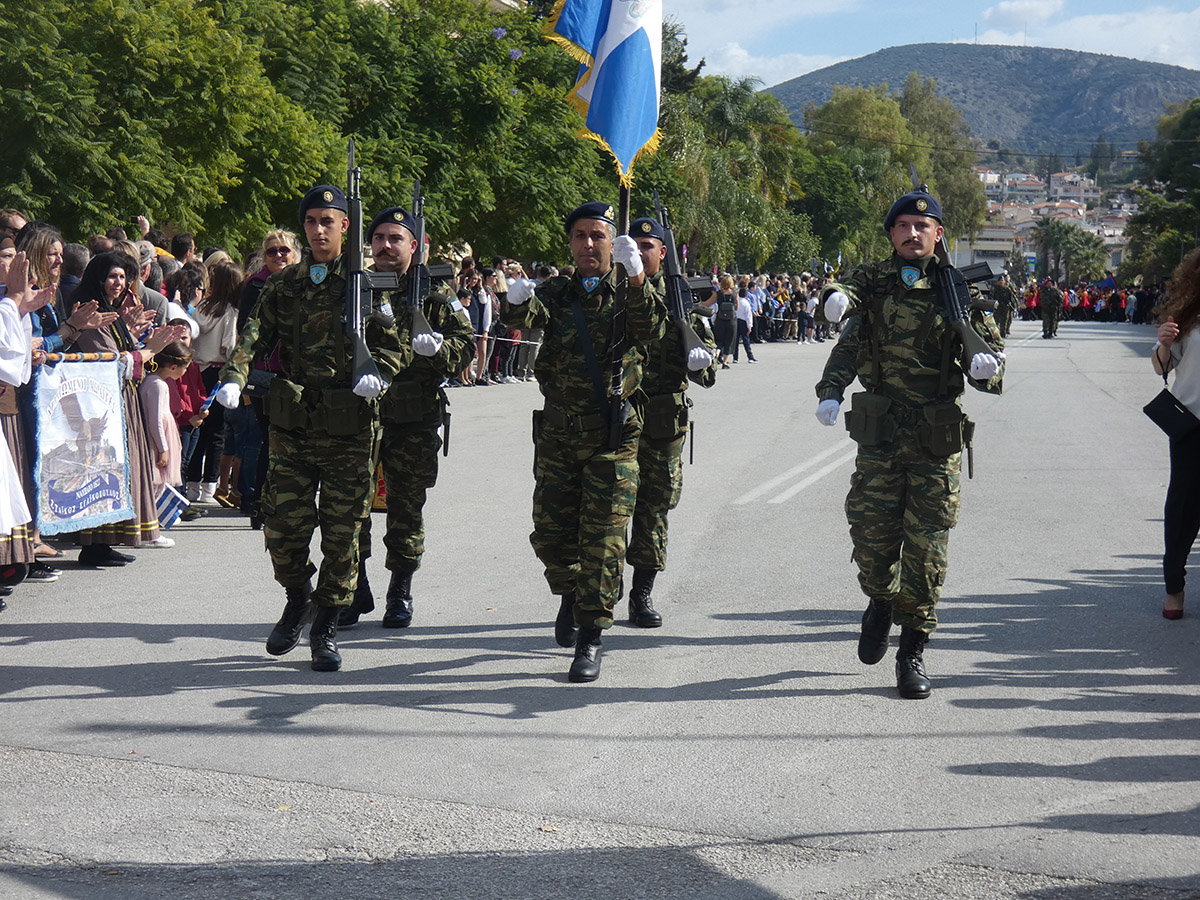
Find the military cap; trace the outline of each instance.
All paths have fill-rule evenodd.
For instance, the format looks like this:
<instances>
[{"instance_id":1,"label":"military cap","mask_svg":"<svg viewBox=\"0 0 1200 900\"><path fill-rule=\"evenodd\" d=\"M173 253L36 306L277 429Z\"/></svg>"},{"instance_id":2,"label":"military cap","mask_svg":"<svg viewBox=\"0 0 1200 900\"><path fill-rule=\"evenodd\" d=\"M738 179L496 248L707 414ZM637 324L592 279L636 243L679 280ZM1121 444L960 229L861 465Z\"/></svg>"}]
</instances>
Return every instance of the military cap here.
<instances>
[{"instance_id":1,"label":"military cap","mask_svg":"<svg viewBox=\"0 0 1200 900\"><path fill-rule=\"evenodd\" d=\"M380 226L386 224L396 224L405 228L415 239L418 228L415 218L403 208L398 206L393 206L383 210L372 220L367 231L366 240L371 241L374 231Z\"/></svg>"},{"instance_id":2,"label":"military cap","mask_svg":"<svg viewBox=\"0 0 1200 900\"><path fill-rule=\"evenodd\" d=\"M299 223L303 225L305 216L309 209L316 208L321 209L326 208L339 210L343 212L347 211L347 202L344 192L336 186L328 185L319 185L314 187L306 193L300 204L298 213Z\"/></svg>"},{"instance_id":3,"label":"military cap","mask_svg":"<svg viewBox=\"0 0 1200 900\"><path fill-rule=\"evenodd\" d=\"M940 223L942 219L942 209L938 200L926 191L917 190L904 195L894 203L884 221L883 225L884 231L889 233L897 217L904 215L915 215L932 217Z\"/></svg>"},{"instance_id":4,"label":"military cap","mask_svg":"<svg viewBox=\"0 0 1200 900\"><path fill-rule=\"evenodd\" d=\"M609 204L597 201L592 201L583 204L572 211L565 218L565 231L569 236L575 222L580 219L595 219L603 221L615 226L614 208Z\"/></svg>"},{"instance_id":5,"label":"military cap","mask_svg":"<svg viewBox=\"0 0 1200 900\"><path fill-rule=\"evenodd\" d=\"M660 222L655 219L648 217L643 217L635 220L631 223L629 231L629 236L635 238L641 238L645 237L652 238L665 242L665 232Z\"/></svg>"}]
</instances>

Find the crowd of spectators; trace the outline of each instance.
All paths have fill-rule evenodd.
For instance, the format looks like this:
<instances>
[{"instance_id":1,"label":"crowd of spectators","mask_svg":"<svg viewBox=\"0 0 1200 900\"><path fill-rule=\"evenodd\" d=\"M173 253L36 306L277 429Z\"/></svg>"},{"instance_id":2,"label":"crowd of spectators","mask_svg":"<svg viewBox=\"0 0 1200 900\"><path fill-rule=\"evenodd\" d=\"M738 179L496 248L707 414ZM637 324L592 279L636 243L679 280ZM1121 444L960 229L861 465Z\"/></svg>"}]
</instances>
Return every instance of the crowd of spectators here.
<instances>
[{"instance_id":1,"label":"crowd of spectators","mask_svg":"<svg viewBox=\"0 0 1200 900\"><path fill-rule=\"evenodd\" d=\"M1081 282L1073 286L1065 283L1057 285L1063 296L1061 319L1073 321L1125 322L1135 324L1149 324L1155 322L1155 311L1164 297L1162 287L1134 285L1126 287L1117 287L1110 276L1100 283ZM1042 316L1044 283L1030 282L1021 293L1020 317L1024 320L1039 320Z\"/></svg>"}]
</instances>

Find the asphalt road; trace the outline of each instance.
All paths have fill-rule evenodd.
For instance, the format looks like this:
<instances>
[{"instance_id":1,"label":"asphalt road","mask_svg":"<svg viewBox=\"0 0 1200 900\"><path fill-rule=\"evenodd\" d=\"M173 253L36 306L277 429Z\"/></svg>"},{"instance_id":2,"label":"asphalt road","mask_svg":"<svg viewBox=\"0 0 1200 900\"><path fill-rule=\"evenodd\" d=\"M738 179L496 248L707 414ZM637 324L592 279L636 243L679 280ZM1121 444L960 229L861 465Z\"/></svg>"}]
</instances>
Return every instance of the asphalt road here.
<instances>
[{"instance_id":1,"label":"asphalt road","mask_svg":"<svg viewBox=\"0 0 1200 900\"><path fill-rule=\"evenodd\" d=\"M226 511L174 529L175 549L141 551L127 568L92 572L65 561L57 584L20 587L0 620L0 899L121 900L239 898L626 898L742 900L917 897L1046 900L1200 898L1200 608L1176 623L1161 619L1161 514L1168 468L1165 439L1139 410L1159 389L1148 361L1150 327L1064 323L1055 341L1017 322L1003 397L970 394L966 407L977 423L975 480L964 481L962 519L953 534L939 630L925 655L936 689L927 702L897 699L890 657L874 668L857 663L854 644L862 608L842 508L853 457L843 429L816 423L814 386L830 345L756 345L757 365L742 360L709 391L696 390L696 452L672 526L669 564L654 593L667 625L649 632L619 624L607 634L600 682L568 685L569 653L552 642L554 604L529 544L532 384L452 390L453 445L427 509L428 555L414 582L416 621L404 632L379 629L377 613L341 636L343 672L312 673L305 645L276 660L261 645L283 602L257 532ZM371 580L380 596L387 581L378 517Z\"/></svg>"}]
</instances>

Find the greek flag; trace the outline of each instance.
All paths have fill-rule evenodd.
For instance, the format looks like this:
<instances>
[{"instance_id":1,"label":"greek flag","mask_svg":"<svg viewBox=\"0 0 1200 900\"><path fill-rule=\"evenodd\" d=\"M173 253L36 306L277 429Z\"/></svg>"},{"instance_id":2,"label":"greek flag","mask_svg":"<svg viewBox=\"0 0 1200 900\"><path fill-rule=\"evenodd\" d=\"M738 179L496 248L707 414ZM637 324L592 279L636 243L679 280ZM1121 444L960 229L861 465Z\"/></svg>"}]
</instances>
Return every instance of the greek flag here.
<instances>
[{"instance_id":1,"label":"greek flag","mask_svg":"<svg viewBox=\"0 0 1200 900\"><path fill-rule=\"evenodd\" d=\"M633 166L641 153L650 154L657 150L661 54L662 0L559 0L548 25L546 37L557 43L581 64L577 80L567 98L586 120L582 135L601 144L614 157L622 185L631 186Z\"/></svg>"}]
</instances>

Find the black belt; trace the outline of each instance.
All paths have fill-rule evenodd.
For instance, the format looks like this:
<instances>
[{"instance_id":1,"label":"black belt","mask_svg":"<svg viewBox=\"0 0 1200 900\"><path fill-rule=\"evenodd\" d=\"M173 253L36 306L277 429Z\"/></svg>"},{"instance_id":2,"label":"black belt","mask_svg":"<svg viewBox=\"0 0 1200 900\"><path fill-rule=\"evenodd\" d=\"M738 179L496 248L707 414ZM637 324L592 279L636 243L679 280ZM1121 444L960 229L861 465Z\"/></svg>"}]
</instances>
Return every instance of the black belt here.
<instances>
[{"instance_id":1,"label":"black belt","mask_svg":"<svg viewBox=\"0 0 1200 900\"><path fill-rule=\"evenodd\" d=\"M547 405L543 411L543 420L547 423L562 430L584 432L607 428L610 424L608 418L597 413L571 415L553 406ZM626 421L630 414L632 407L629 401L624 401L622 411L622 422Z\"/></svg>"}]
</instances>

